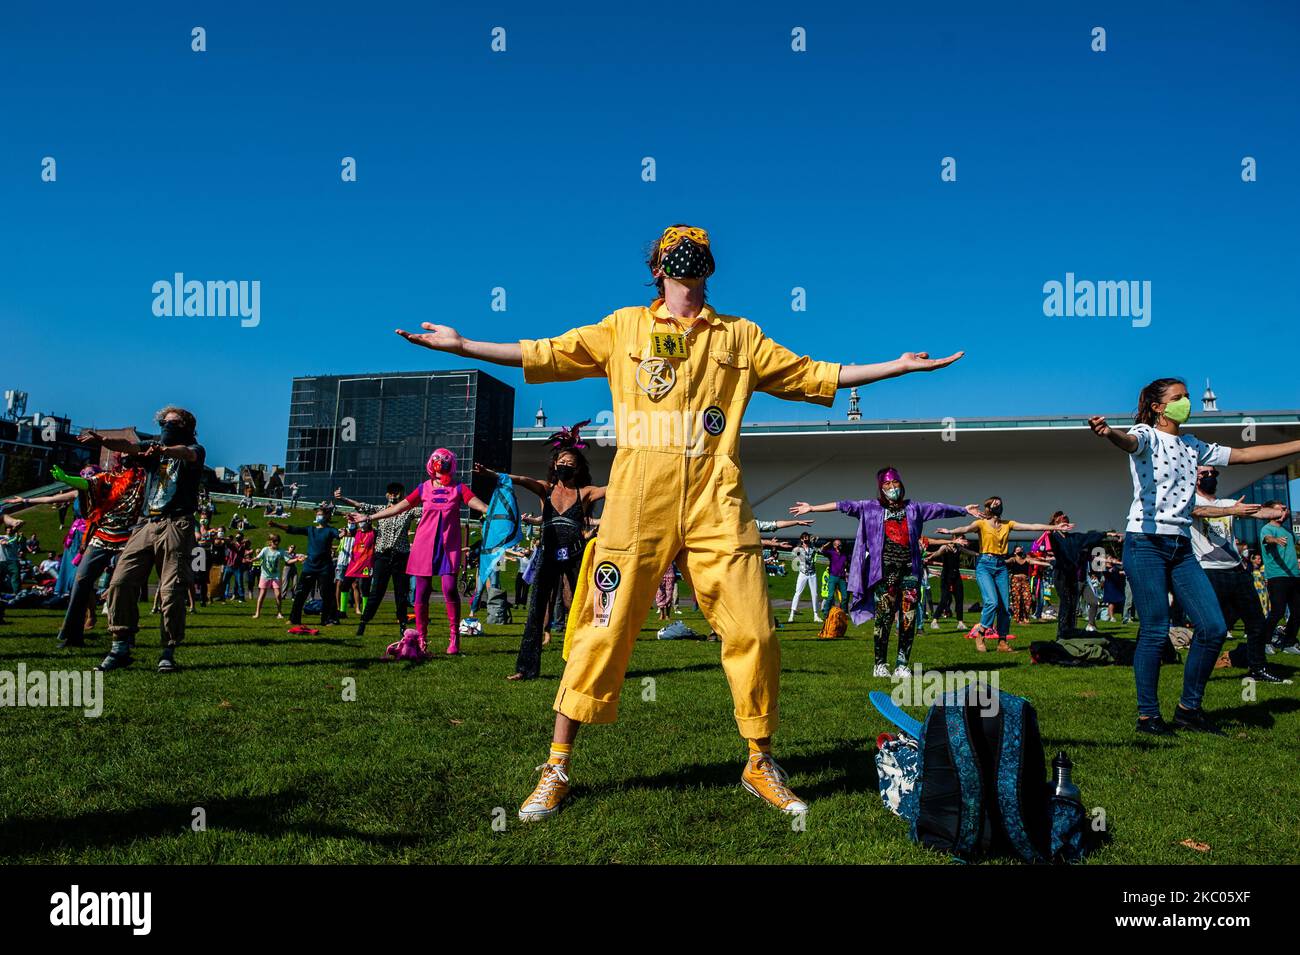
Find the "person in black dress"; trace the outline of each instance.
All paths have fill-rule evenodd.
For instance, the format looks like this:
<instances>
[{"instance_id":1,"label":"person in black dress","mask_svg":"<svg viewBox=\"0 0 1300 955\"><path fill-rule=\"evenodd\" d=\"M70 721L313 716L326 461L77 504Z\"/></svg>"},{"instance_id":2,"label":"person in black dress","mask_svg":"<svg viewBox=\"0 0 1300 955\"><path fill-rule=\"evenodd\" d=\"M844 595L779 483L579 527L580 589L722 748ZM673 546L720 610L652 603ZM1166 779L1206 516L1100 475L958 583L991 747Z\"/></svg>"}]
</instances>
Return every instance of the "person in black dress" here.
<instances>
[{"instance_id":1,"label":"person in black dress","mask_svg":"<svg viewBox=\"0 0 1300 955\"><path fill-rule=\"evenodd\" d=\"M523 476L508 475L513 483L537 494L542 503L540 540L534 558L536 569L528 594L526 622L512 680L534 679L540 675L541 653L549 608L559 600L565 608L573 592L587 538L586 534L593 506L604 497L607 488L592 486L588 464L581 450L585 445L579 434L582 423L551 436L552 452L549 473L545 481ZM497 472L476 466L476 471L493 475Z\"/></svg>"}]
</instances>

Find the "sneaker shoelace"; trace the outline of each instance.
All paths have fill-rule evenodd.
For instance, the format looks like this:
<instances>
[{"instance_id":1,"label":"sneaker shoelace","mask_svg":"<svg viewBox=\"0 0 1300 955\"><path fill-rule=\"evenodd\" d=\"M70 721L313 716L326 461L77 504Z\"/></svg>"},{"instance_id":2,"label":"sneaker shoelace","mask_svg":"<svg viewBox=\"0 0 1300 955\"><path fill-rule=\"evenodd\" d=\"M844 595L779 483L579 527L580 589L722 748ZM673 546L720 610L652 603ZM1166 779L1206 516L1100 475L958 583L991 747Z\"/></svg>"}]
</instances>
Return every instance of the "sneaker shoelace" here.
<instances>
[{"instance_id":1,"label":"sneaker shoelace","mask_svg":"<svg viewBox=\"0 0 1300 955\"><path fill-rule=\"evenodd\" d=\"M567 784L569 780L567 773L562 766L552 763L544 763L535 769L542 772L542 777L529 803L549 803L557 786L561 783Z\"/></svg>"},{"instance_id":2,"label":"sneaker shoelace","mask_svg":"<svg viewBox=\"0 0 1300 955\"><path fill-rule=\"evenodd\" d=\"M794 801L798 799L789 788L787 774L771 756L765 754L760 758L752 761L753 768L764 777L774 794L782 801Z\"/></svg>"}]
</instances>

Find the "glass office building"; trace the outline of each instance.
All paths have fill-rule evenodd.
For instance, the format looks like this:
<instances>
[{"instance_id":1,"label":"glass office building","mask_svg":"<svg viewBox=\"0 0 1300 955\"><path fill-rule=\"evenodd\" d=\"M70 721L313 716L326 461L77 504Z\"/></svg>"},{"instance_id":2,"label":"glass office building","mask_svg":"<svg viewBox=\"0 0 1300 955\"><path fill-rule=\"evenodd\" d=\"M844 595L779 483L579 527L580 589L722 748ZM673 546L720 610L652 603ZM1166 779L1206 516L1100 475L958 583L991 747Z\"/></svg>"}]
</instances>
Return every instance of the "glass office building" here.
<instances>
[{"instance_id":1,"label":"glass office building","mask_svg":"<svg viewBox=\"0 0 1300 955\"><path fill-rule=\"evenodd\" d=\"M1287 468L1278 471L1260 478L1249 485L1234 492L1228 496L1234 499L1244 497L1246 503L1265 503L1271 500L1281 501L1290 507L1289 485L1290 481ZM1253 550L1259 549L1260 532L1265 522L1260 520L1233 520L1233 530L1238 540L1244 542Z\"/></svg>"},{"instance_id":2,"label":"glass office building","mask_svg":"<svg viewBox=\"0 0 1300 955\"><path fill-rule=\"evenodd\" d=\"M386 485L397 480L411 490L427 477L425 465L432 450L443 446L457 454L460 480L470 484L481 499L487 501L493 486L491 480L470 480L474 461L503 472L511 469L514 389L481 371L463 370L302 377L293 379L284 484L299 483L302 501L320 501L340 486L347 497L371 503L383 503Z\"/></svg>"}]
</instances>

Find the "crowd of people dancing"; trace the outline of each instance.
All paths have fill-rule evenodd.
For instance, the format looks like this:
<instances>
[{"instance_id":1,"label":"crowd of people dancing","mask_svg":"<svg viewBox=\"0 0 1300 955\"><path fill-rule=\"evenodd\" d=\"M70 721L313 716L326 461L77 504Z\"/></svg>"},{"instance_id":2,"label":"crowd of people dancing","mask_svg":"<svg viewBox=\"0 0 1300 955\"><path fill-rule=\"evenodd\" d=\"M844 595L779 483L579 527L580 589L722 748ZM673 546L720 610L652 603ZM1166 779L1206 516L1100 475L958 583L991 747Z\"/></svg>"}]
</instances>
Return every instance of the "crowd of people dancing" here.
<instances>
[{"instance_id":1,"label":"crowd of people dancing","mask_svg":"<svg viewBox=\"0 0 1300 955\"><path fill-rule=\"evenodd\" d=\"M464 480L508 486L539 499L541 515L522 518L537 533L503 553L518 564L514 594L523 630L510 682L541 677L553 630L566 634L554 736L539 784L520 809L521 819L548 818L567 796L572 747L580 724L613 722L632 643L653 607L664 621L683 604L681 583L719 641L740 733L750 749L741 781L747 790L784 812L804 811L772 753L781 660L767 578L788 558L793 575L786 625L796 622L805 593L813 622L829 628L834 614L872 630L874 678L907 679L919 630L949 618L977 652L1015 653L1016 627L1054 619L1057 642L1090 638L1102 623L1138 621L1133 663L1139 733L1222 732L1201 707L1206 685L1215 667L1240 667L1261 684L1290 683L1269 668L1269 654L1300 654L1300 570L1285 503L1249 503L1216 495L1220 468L1300 455L1300 442L1233 448L1201 441L1182 429L1191 412L1187 389L1179 378L1161 378L1142 388L1134 423L1123 430L1093 416L1090 430L1126 455L1134 489L1123 531L1076 528L1063 509L1041 522L1009 519L998 493L964 505L912 499L898 468L886 465L839 501L792 501L785 519L754 519L735 463L737 424L752 390L828 405L837 389L949 366L962 354L933 360L923 351L871 366L818 362L782 349L746 320L717 314L704 300L704 282L715 266L707 232L673 225L653 245L648 261L660 298L555 338L499 343L473 341L441 324L399 334L416 345L473 359L522 366L529 383L609 376L618 398L702 415L708 451L673 454L623 433L607 480L599 484L585 455L580 424L552 435L546 474L501 474L477 462L466 475L450 449L433 449L419 482L408 491L409 475L393 475L383 503L348 498L340 487L311 510L311 522L295 523L299 485L264 510L270 532L259 549L249 542L250 487L228 526L213 526L217 510L202 485L205 455L193 413L173 405L158 412L159 438L140 444L87 431L80 436L108 465L52 475L67 491L6 501L0 547L1 593L44 578L67 603L58 646L82 648L102 603L111 642L98 668L115 671L133 664L147 582L156 572L161 672L175 671L188 615L215 603L254 601L251 618L269 617L268 592L290 635L308 637L344 622L350 607L363 638L391 590L397 637L383 651L388 658L420 662L434 657L430 601L440 595L446 615L447 657L463 653L462 577L472 560L464 519L490 510ZM23 573L21 556L40 553L40 542L22 536L22 507L71 507L75 518L61 549ZM1170 721L1162 718L1156 691L1171 628L1189 628L1181 696ZM758 536L812 524L829 511L857 521L855 537L818 540L805 528L794 542ZM1236 520L1261 521L1260 548L1252 553L1235 537ZM1243 624L1243 646L1224 652L1229 625ZM678 374L701 384L699 391L674 388ZM979 593L975 608L966 602L967 574Z\"/></svg>"}]
</instances>

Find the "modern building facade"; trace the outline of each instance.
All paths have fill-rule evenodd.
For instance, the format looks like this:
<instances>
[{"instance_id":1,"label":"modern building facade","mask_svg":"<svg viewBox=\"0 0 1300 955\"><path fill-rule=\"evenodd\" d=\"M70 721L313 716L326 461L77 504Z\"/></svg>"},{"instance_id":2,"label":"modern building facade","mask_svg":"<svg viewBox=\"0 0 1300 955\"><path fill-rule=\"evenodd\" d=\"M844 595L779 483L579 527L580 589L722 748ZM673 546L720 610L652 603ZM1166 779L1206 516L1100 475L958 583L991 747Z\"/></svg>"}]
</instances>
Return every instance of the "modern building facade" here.
<instances>
[{"instance_id":1,"label":"modern building facade","mask_svg":"<svg viewBox=\"0 0 1300 955\"><path fill-rule=\"evenodd\" d=\"M462 478L485 501L492 491L491 481L471 481L471 466L476 461L498 470L511 469L514 389L479 370L376 373L303 377L293 379L284 480L286 486L297 482L302 499L321 500L340 486L347 497L374 503L383 502L386 485L397 480L410 489L426 478L425 464L432 450L444 446L458 455Z\"/></svg>"}]
</instances>

